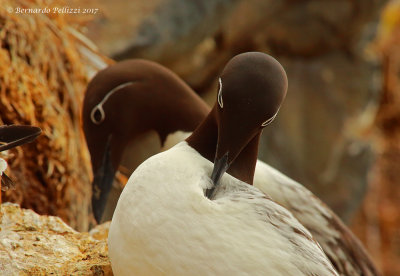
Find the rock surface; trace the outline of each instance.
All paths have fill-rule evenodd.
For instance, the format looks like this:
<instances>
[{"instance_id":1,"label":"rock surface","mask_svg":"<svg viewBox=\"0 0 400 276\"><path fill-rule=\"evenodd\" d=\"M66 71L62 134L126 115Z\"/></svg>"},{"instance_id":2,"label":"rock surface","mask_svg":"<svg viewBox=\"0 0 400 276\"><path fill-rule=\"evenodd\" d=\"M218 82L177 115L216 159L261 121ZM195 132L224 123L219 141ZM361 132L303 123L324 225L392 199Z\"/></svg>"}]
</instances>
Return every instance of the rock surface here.
<instances>
[{"instance_id":1,"label":"rock surface","mask_svg":"<svg viewBox=\"0 0 400 276\"><path fill-rule=\"evenodd\" d=\"M101 16L96 17L88 27L88 36L93 39L103 52L116 59L122 59L130 57L139 57L158 60L171 61L188 52L207 37L216 33L225 19L236 6L238 0L217 0L195 1L169 0L131 1L117 1L97 0L96 4L101 6Z\"/></svg>"},{"instance_id":2,"label":"rock surface","mask_svg":"<svg viewBox=\"0 0 400 276\"><path fill-rule=\"evenodd\" d=\"M289 83L289 92L277 120L270 127L266 128L261 139L260 152L260 158L300 182L320 197L330 206L346 221L350 221L354 213L359 207L367 190L368 177L374 154L370 142L366 134L373 123L375 117L379 99L379 95L374 78L376 68L359 55L354 55L351 61L341 50L319 57L318 59L282 58L281 61L288 75Z\"/></svg>"},{"instance_id":3,"label":"rock surface","mask_svg":"<svg viewBox=\"0 0 400 276\"><path fill-rule=\"evenodd\" d=\"M40 0L1 0L0 20L0 124L14 124L33 125L42 128L42 134L32 143L2 153L2 157L8 162L9 167L7 173L16 184L14 189L2 192L3 201L18 203L21 207L35 210L38 214L55 215L60 217L73 228L82 231L88 231L91 218L91 175L90 158L81 129L80 119L81 107L85 88L92 74L107 65L107 58L98 53L95 46L79 32L78 16L61 13L45 13L25 14L17 13L15 9L23 7L30 11L45 7L49 9L62 6L65 1L59 0L44 1Z\"/></svg>"},{"instance_id":4,"label":"rock surface","mask_svg":"<svg viewBox=\"0 0 400 276\"><path fill-rule=\"evenodd\" d=\"M377 112L375 135L377 151L377 158L373 170L370 191L356 220L353 224L357 235L361 237L363 241L367 241L373 256L382 267L383 275L394 276L400 275L400 214L399 210L400 202L400 103L400 53L399 49L400 41L400 0L391 0L386 6L381 16L377 37L372 45L372 49L378 53L382 60L382 90L381 103Z\"/></svg>"},{"instance_id":5,"label":"rock surface","mask_svg":"<svg viewBox=\"0 0 400 276\"><path fill-rule=\"evenodd\" d=\"M31 210L25 209L21 209L17 204L5 203L0 206L0 275L113 275L108 257L108 249L106 240L108 229L108 224L101 225L91 231L91 233L80 233L74 230L57 217L51 216L40 216Z\"/></svg>"}]
</instances>

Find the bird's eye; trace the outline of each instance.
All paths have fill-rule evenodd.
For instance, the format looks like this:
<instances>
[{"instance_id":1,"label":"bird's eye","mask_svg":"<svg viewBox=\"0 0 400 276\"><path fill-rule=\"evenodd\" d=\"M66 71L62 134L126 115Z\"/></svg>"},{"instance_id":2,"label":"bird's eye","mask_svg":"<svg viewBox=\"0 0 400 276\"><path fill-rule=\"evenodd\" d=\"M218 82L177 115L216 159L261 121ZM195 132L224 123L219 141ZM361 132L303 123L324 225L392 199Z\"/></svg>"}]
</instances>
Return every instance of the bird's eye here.
<instances>
[{"instance_id":1,"label":"bird's eye","mask_svg":"<svg viewBox=\"0 0 400 276\"><path fill-rule=\"evenodd\" d=\"M264 127L268 125L274 120L277 115L279 110L273 115L273 116L261 124L262 127Z\"/></svg>"},{"instance_id":2,"label":"bird's eye","mask_svg":"<svg viewBox=\"0 0 400 276\"><path fill-rule=\"evenodd\" d=\"M222 90L222 82L220 77L219 80L219 89L217 99L218 103L221 108L223 108Z\"/></svg>"}]
</instances>

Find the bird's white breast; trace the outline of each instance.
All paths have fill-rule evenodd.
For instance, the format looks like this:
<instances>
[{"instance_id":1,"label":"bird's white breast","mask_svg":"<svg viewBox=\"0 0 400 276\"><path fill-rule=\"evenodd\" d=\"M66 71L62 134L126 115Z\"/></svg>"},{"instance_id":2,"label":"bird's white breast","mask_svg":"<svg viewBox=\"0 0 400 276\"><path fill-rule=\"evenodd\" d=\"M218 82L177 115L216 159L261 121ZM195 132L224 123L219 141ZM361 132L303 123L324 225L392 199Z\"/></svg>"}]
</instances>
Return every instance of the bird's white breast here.
<instances>
[{"instance_id":1,"label":"bird's white breast","mask_svg":"<svg viewBox=\"0 0 400 276\"><path fill-rule=\"evenodd\" d=\"M177 144L183 141L191 135L191 132L177 131L172 133L167 136L163 146L161 149L162 152L171 148Z\"/></svg>"},{"instance_id":2,"label":"bird's white breast","mask_svg":"<svg viewBox=\"0 0 400 276\"><path fill-rule=\"evenodd\" d=\"M269 199L257 189L225 174L217 191L215 199L211 201L204 196L204 189L211 185L209 177L212 169L212 163L202 157L184 141L170 150L152 157L139 166L130 178L120 198L110 227L109 238L109 254L115 275L335 275L331 265L320 248L312 239L308 231L286 210Z\"/></svg>"}]
</instances>

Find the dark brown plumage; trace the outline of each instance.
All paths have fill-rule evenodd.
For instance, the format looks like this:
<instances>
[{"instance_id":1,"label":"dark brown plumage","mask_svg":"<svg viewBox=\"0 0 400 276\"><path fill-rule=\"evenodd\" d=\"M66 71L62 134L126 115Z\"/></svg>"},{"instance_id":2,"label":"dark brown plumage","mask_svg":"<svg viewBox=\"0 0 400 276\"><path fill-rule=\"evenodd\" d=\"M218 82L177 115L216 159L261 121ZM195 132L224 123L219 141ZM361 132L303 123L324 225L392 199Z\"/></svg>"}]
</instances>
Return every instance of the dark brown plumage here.
<instances>
[{"instance_id":1,"label":"dark brown plumage","mask_svg":"<svg viewBox=\"0 0 400 276\"><path fill-rule=\"evenodd\" d=\"M91 157L93 173L94 174L92 204L95 217L98 222L100 221L115 174L121 161L122 154L127 145L135 138L151 130L156 131L163 144L168 134L178 130L185 131L192 131L208 113L209 108L191 88L170 70L154 62L136 59L124 61L111 66L99 72L88 85L84 100L82 114L83 128ZM94 108L105 99L107 95L111 95L102 103L103 116L98 109L93 112ZM177 110L185 110L184 113L177 112Z\"/></svg>"}]
</instances>

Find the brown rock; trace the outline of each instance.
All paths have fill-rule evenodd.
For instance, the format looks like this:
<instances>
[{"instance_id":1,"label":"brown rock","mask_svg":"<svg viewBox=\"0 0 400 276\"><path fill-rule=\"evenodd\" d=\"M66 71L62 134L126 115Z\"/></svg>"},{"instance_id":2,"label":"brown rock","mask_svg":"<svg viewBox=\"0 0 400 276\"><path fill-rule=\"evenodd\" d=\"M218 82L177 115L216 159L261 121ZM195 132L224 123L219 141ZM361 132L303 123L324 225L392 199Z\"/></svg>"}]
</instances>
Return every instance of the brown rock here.
<instances>
[{"instance_id":1,"label":"brown rock","mask_svg":"<svg viewBox=\"0 0 400 276\"><path fill-rule=\"evenodd\" d=\"M16 12L9 12L2 8L0 14L0 124L24 124L37 126L42 129L42 134L32 143L9 150L7 156L2 156L10 164L7 173L16 184L16 189L2 192L3 200L20 204L23 208L29 208L40 214L57 215L74 228L83 231L89 228L91 212L90 159L80 127L80 116L83 93L88 81L92 74L107 65L107 59L97 52L95 46L79 32L77 17L59 13L20 14ZM2 5L11 9L21 8L34 9L45 7L43 1L2 0ZM63 6L63 2L56 0L48 3L48 8Z\"/></svg>"}]
</instances>

